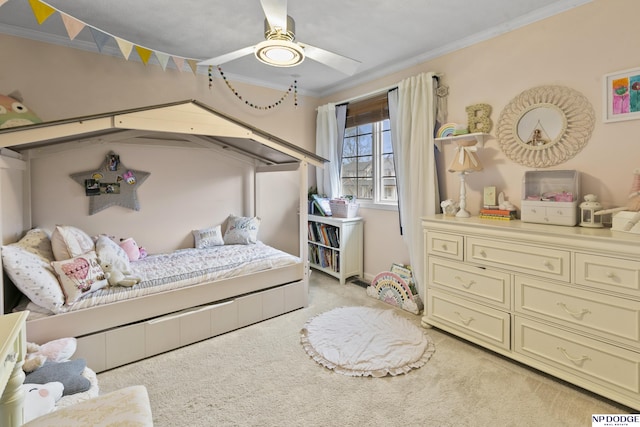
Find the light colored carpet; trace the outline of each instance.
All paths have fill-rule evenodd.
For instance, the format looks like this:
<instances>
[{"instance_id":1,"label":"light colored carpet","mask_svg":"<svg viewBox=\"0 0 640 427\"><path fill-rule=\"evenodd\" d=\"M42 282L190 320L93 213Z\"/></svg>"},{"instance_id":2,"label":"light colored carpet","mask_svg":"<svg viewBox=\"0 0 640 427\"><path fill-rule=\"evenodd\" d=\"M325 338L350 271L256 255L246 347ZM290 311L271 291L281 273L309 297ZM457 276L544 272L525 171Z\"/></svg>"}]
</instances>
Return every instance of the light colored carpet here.
<instances>
[{"instance_id":1,"label":"light colored carpet","mask_svg":"<svg viewBox=\"0 0 640 427\"><path fill-rule=\"evenodd\" d=\"M357 306L338 307L314 317L307 322L301 332L301 341L305 350L316 362L338 373L351 376L365 376L380 377L405 374L424 365L435 351L435 347L423 328L417 326L407 319L398 315L394 307L376 308Z\"/></svg>"},{"instance_id":2,"label":"light colored carpet","mask_svg":"<svg viewBox=\"0 0 640 427\"><path fill-rule=\"evenodd\" d=\"M435 329L428 330L428 335L435 341L436 351L426 365L405 375L377 378L340 375L319 365L306 354L300 342L300 330L310 318L336 307L357 306L388 308L387 304L366 295L365 289L351 284L341 285L334 279L314 271L311 278L309 307L249 327L113 370L98 374L100 393L104 393L130 385L145 384L148 390L156 426L306 426L435 426L439 427L490 426L571 426L591 426L591 414L626 413L629 409L617 406L596 396L541 374ZM397 308L398 314L420 326L420 317Z\"/></svg>"}]
</instances>

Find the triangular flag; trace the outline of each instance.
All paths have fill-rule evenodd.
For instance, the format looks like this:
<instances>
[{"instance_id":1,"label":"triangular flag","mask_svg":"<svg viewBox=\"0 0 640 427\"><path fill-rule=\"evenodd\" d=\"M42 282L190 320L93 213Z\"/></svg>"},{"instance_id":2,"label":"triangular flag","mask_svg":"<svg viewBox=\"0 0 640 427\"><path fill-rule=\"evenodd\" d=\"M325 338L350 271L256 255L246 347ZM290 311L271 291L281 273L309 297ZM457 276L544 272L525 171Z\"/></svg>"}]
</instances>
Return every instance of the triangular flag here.
<instances>
[{"instance_id":1,"label":"triangular flag","mask_svg":"<svg viewBox=\"0 0 640 427\"><path fill-rule=\"evenodd\" d=\"M133 48L133 44L132 43L117 37L115 39L119 47L121 52L125 58L126 59L128 60Z\"/></svg>"},{"instance_id":2,"label":"triangular flag","mask_svg":"<svg viewBox=\"0 0 640 427\"><path fill-rule=\"evenodd\" d=\"M197 71L197 64L199 61L192 59L187 59L187 62L192 70L192 71L195 75Z\"/></svg>"},{"instance_id":3,"label":"triangular flag","mask_svg":"<svg viewBox=\"0 0 640 427\"><path fill-rule=\"evenodd\" d=\"M159 62L163 69L164 70L166 70L169 58L169 55L164 53L158 52L156 50L155 54Z\"/></svg>"},{"instance_id":4,"label":"triangular flag","mask_svg":"<svg viewBox=\"0 0 640 427\"><path fill-rule=\"evenodd\" d=\"M9 0L0 0L0 6L1 6L7 2Z\"/></svg>"},{"instance_id":5,"label":"triangular flag","mask_svg":"<svg viewBox=\"0 0 640 427\"><path fill-rule=\"evenodd\" d=\"M73 41L75 38L85 26L84 23L68 15L61 12L61 17L66 29L69 37Z\"/></svg>"},{"instance_id":6,"label":"triangular flag","mask_svg":"<svg viewBox=\"0 0 640 427\"><path fill-rule=\"evenodd\" d=\"M39 24L41 24L49 18L52 14L56 12L56 10L50 6L38 0L28 0L33 10L35 16Z\"/></svg>"},{"instance_id":7,"label":"triangular flag","mask_svg":"<svg viewBox=\"0 0 640 427\"><path fill-rule=\"evenodd\" d=\"M106 43L110 40L111 36L110 35L92 27L90 27L91 32L98 49L101 52Z\"/></svg>"},{"instance_id":8,"label":"triangular flag","mask_svg":"<svg viewBox=\"0 0 640 427\"><path fill-rule=\"evenodd\" d=\"M183 57L179 57L173 56L173 60L176 65L177 69L180 71L182 71L184 64L184 59Z\"/></svg>"},{"instance_id":9,"label":"triangular flag","mask_svg":"<svg viewBox=\"0 0 640 427\"><path fill-rule=\"evenodd\" d=\"M135 47L137 52L140 57L140 58L145 65L147 64L153 52L150 50L146 48L136 45Z\"/></svg>"}]
</instances>

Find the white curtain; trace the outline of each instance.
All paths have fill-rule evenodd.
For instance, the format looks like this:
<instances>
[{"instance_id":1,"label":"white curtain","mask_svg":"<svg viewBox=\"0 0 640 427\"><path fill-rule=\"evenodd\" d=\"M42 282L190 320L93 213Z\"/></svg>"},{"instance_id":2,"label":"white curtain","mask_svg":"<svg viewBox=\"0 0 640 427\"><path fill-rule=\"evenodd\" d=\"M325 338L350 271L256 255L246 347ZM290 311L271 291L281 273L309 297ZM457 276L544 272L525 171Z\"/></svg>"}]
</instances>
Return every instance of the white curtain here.
<instances>
[{"instance_id":1,"label":"white curtain","mask_svg":"<svg viewBox=\"0 0 640 427\"><path fill-rule=\"evenodd\" d=\"M391 126L392 141L396 170L400 216L403 238L409 249L410 261L421 297L426 301L423 288L424 262L423 236L421 226L421 217L437 213L439 197L434 147L435 147L434 134L436 109L434 87L434 73L423 73L404 80L398 84L398 89L389 93L389 111Z\"/></svg>"},{"instance_id":2,"label":"white curtain","mask_svg":"<svg viewBox=\"0 0 640 427\"><path fill-rule=\"evenodd\" d=\"M331 103L318 107L316 129L316 154L330 161L324 165L324 169L320 168L316 168L316 175L318 194L326 194L328 198L338 197L340 194L340 172L344 131L346 116L346 104L337 106Z\"/></svg>"}]
</instances>

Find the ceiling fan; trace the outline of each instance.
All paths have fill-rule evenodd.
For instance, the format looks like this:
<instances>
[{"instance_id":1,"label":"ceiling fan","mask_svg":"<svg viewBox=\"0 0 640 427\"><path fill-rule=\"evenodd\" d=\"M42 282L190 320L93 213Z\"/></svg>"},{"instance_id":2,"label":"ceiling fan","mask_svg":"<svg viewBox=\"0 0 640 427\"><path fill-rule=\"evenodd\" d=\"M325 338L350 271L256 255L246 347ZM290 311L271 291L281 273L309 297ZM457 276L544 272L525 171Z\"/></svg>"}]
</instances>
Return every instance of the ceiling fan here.
<instances>
[{"instance_id":1,"label":"ceiling fan","mask_svg":"<svg viewBox=\"0 0 640 427\"><path fill-rule=\"evenodd\" d=\"M198 66L220 65L253 53L257 59L266 64L279 67L290 67L300 64L306 57L328 66L348 75L353 75L359 66L360 62L338 54L303 43L295 42L295 22L287 13L287 0L259 0L265 15L265 40L254 46L250 46L200 62Z\"/></svg>"}]
</instances>

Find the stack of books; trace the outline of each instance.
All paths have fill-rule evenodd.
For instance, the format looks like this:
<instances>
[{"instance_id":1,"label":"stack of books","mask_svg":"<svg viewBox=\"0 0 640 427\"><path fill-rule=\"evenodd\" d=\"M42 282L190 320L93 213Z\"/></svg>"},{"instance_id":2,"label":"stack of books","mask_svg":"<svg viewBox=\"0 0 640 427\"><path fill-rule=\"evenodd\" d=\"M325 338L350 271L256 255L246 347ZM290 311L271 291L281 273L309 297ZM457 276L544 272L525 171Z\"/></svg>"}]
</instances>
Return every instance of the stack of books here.
<instances>
[{"instance_id":1,"label":"stack of books","mask_svg":"<svg viewBox=\"0 0 640 427\"><path fill-rule=\"evenodd\" d=\"M517 211L513 210L509 210L489 208L484 208L480 210L480 218L484 219L507 220L512 220L517 219Z\"/></svg>"}]
</instances>

